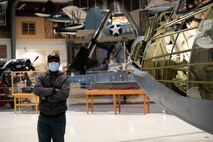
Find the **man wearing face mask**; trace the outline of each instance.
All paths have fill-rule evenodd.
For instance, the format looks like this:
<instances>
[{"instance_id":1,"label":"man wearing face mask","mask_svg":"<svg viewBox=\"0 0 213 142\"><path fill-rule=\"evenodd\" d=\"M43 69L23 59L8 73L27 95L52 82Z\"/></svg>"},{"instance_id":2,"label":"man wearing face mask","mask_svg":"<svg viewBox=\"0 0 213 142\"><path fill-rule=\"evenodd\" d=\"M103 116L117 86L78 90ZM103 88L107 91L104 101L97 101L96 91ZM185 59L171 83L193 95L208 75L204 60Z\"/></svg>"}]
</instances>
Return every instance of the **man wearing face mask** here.
<instances>
[{"instance_id":1,"label":"man wearing face mask","mask_svg":"<svg viewBox=\"0 0 213 142\"><path fill-rule=\"evenodd\" d=\"M39 96L39 108L40 112L37 125L37 130L39 142L51 142L51 138L54 142L64 142L64 138L66 123L66 117L65 113L67 109L66 100L69 96L70 86L68 77L62 73L59 69L60 63L60 58L58 54L49 54L47 58L48 62L47 64L48 66L48 71L39 74L36 78L34 90L35 95Z\"/></svg>"}]
</instances>

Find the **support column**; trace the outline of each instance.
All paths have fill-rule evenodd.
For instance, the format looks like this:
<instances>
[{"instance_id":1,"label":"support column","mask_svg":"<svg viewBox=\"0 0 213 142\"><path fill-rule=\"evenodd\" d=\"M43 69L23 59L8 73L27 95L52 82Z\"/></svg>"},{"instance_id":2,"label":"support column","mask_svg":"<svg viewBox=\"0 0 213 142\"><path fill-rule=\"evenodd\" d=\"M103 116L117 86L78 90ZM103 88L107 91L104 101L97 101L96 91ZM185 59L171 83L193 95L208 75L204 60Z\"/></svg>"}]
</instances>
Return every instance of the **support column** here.
<instances>
[{"instance_id":1,"label":"support column","mask_svg":"<svg viewBox=\"0 0 213 142\"><path fill-rule=\"evenodd\" d=\"M14 0L11 5L13 6L10 7L11 13L11 21L10 19L11 23L11 29L10 27L11 31L11 58L15 58L16 54L16 7L17 3L21 0Z\"/></svg>"},{"instance_id":2,"label":"support column","mask_svg":"<svg viewBox=\"0 0 213 142\"><path fill-rule=\"evenodd\" d=\"M140 17L140 22L139 26L140 24L139 31L140 35L144 35L145 33L145 29L146 31L145 27L146 29L145 24L146 26L145 21L147 21L148 17L149 16L141 12L139 13ZM148 1L147 3L148 0L140 0L140 8L143 8L147 6L148 5Z\"/></svg>"}]
</instances>

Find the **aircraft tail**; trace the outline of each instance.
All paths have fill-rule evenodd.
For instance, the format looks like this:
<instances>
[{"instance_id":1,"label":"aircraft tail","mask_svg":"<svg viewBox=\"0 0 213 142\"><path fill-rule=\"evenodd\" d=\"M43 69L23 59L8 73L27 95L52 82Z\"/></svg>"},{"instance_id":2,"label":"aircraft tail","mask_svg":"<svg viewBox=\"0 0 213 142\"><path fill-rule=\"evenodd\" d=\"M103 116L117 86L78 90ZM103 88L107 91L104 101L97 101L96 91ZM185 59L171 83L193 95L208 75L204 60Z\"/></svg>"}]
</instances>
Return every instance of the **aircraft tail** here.
<instances>
[{"instance_id":1,"label":"aircraft tail","mask_svg":"<svg viewBox=\"0 0 213 142\"><path fill-rule=\"evenodd\" d=\"M90 29L88 30L92 30L96 29L95 30L99 27L101 22L104 17L104 14L102 13L100 8L91 8L87 13L87 15L85 21L85 30Z\"/></svg>"},{"instance_id":2,"label":"aircraft tail","mask_svg":"<svg viewBox=\"0 0 213 142\"><path fill-rule=\"evenodd\" d=\"M67 17L71 17L69 18L79 20L79 24L80 23L84 22L85 19L87 14L86 11L85 11L80 8L76 6L69 6L65 7L61 10L69 16Z\"/></svg>"}]
</instances>

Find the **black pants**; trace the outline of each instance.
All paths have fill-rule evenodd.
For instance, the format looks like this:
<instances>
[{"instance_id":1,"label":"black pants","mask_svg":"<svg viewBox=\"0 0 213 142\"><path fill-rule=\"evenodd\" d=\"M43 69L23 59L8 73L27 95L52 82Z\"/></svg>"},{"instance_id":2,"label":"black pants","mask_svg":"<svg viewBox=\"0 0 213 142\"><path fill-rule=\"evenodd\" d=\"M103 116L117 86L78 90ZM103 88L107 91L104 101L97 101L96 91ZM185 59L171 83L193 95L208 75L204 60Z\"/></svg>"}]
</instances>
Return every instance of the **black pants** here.
<instances>
[{"instance_id":1,"label":"black pants","mask_svg":"<svg viewBox=\"0 0 213 142\"><path fill-rule=\"evenodd\" d=\"M38 123L37 126L37 130L38 134L39 142L51 142L51 138L53 141L54 142L64 142L64 138L66 123L66 116L64 112L63 114L62 114L55 116L49 116L42 114L39 115Z\"/></svg>"}]
</instances>

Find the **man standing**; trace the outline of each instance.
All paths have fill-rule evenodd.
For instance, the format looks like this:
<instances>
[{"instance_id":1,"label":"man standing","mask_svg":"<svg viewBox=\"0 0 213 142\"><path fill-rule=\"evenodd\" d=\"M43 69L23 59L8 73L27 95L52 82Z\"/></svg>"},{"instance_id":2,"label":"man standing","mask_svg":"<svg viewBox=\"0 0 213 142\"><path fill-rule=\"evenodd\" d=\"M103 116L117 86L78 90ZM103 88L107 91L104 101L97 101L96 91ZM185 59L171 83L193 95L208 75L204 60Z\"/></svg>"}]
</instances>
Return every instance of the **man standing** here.
<instances>
[{"instance_id":1,"label":"man standing","mask_svg":"<svg viewBox=\"0 0 213 142\"><path fill-rule=\"evenodd\" d=\"M48 62L47 64L49 70L46 72L39 74L36 78L34 90L35 95L39 96L39 108L40 112L37 125L37 130L38 134L39 142L51 142L51 138L54 142L64 142L64 138L66 123L66 118L65 113L67 109L66 100L68 98L69 94L70 86L68 77L62 73L59 69L60 63L60 58L58 54L49 54L47 58Z\"/></svg>"}]
</instances>

